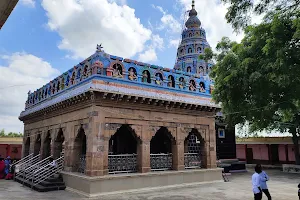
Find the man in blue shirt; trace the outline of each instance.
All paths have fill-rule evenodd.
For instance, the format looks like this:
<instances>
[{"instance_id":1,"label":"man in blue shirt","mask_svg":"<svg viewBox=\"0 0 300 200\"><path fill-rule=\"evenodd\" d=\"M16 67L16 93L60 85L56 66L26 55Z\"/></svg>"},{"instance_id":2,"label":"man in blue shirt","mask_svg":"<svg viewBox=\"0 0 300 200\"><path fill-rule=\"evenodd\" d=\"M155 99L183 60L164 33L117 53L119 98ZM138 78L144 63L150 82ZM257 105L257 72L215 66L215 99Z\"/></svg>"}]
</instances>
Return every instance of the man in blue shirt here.
<instances>
[{"instance_id":1,"label":"man in blue shirt","mask_svg":"<svg viewBox=\"0 0 300 200\"><path fill-rule=\"evenodd\" d=\"M261 172L262 172L260 167L257 164L255 167L255 172L252 176L252 187L254 195L254 200L261 200L262 198L261 180L261 175L260 177Z\"/></svg>"},{"instance_id":2,"label":"man in blue shirt","mask_svg":"<svg viewBox=\"0 0 300 200\"><path fill-rule=\"evenodd\" d=\"M261 166L259 163L258 166L259 167L261 171L260 175L261 179L261 188L264 194L267 196L268 200L272 200L271 196L268 189L267 184L266 182L269 181L269 178L265 171L263 171Z\"/></svg>"}]
</instances>

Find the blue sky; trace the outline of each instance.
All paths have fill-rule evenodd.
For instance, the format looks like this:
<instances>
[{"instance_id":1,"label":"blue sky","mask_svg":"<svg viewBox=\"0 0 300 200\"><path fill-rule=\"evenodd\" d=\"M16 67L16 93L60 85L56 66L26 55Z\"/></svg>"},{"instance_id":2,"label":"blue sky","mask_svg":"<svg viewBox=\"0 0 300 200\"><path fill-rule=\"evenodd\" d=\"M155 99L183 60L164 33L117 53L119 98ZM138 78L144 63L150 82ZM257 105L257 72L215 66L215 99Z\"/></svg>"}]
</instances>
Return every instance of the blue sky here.
<instances>
[{"instance_id":1,"label":"blue sky","mask_svg":"<svg viewBox=\"0 0 300 200\"><path fill-rule=\"evenodd\" d=\"M60 0L20 0L0 32L0 129L4 128L7 131L23 132L23 126L18 117L24 106L28 90L35 90L95 52L97 44L102 43L105 51L110 54L171 68L173 68L176 57L176 52L182 28L184 12L191 7L192 0ZM225 19L226 7L217 0L196 0L196 8L203 27L207 33L207 39L213 48L223 36L227 36L239 42L243 35L236 35Z\"/></svg>"}]
</instances>

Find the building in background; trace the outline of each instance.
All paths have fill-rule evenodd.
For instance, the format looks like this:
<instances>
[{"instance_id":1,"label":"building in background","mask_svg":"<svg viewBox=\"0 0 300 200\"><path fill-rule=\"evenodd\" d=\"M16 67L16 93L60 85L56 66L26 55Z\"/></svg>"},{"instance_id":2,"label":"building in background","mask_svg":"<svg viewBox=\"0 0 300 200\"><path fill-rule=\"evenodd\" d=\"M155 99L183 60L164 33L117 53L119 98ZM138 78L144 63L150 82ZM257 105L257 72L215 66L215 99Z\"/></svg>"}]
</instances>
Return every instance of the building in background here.
<instances>
[{"instance_id":1,"label":"building in background","mask_svg":"<svg viewBox=\"0 0 300 200\"><path fill-rule=\"evenodd\" d=\"M1 29L7 20L13 10L18 2L18 0L0 0L0 31Z\"/></svg>"},{"instance_id":2,"label":"building in background","mask_svg":"<svg viewBox=\"0 0 300 200\"><path fill-rule=\"evenodd\" d=\"M21 137L0 137L0 157L5 158L10 155L11 159L15 159L17 160L21 159L22 147L23 138Z\"/></svg>"},{"instance_id":3,"label":"building in background","mask_svg":"<svg viewBox=\"0 0 300 200\"><path fill-rule=\"evenodd\" d=\"M257 164L255 163L275 165L280 164L295 164L294 145L291 137L259 137L257 138L238 138L236 141L236 146L237 158L245 161L249 164ZM299 147L300 149L300 144Z\"/></svg>"}]
</instances>

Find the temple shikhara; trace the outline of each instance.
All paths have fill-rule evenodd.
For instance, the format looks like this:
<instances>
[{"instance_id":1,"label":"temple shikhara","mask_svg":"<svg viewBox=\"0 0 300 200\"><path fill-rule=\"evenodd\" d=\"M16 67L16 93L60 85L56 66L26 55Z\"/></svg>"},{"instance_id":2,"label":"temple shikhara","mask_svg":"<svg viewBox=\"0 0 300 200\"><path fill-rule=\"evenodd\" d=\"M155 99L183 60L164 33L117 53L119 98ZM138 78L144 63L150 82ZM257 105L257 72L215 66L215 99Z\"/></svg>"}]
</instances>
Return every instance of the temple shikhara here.
<instances>
[{"instance_id":1,"label":"temple shikhara","mask_svg":"<svg viewBox=\"0 0 300 200\"><path fill-rule=\"evenodd\" d=\"M166 68L112 55L104 51L103 45L98 45L95 53L83 61L40 88L33 92L29 92L25 109L20 115L19 119L24 122L23 157L29 161L24 166L20 165L20 174L18 178L24 181L31 180L35 187L55 174L60 173L67 188L88 196L94 196L101 193L124 190L217 180L222 180L221 169L217 168L215 115L221 108L212 101L211 95L214 83L208 76L214 63L200 60L198 55L204 53L205 48L210 47L206 39L206 32L202 27L193 3L188 18L185 24L177 54L177 60L173 68ZM53 158L57 164L55 169L48 170L42 165L48 165ZM30 159L36 162L30 164Z\"/></svg>"}]
</instances>

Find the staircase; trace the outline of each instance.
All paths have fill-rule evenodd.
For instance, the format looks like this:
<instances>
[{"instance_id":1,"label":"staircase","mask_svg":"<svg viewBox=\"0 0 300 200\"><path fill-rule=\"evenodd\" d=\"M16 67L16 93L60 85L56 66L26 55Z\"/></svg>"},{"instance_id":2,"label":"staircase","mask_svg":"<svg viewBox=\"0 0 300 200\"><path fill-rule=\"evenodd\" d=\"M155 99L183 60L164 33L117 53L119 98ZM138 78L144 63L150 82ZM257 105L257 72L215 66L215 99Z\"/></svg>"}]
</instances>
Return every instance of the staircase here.
<instances>
[{"instance_id":1,"label":"staircase","mask_svg":"<svg viewBox=\"0 0 300 200\"><path fill-rule=\"evenodd\" d=\"M60 174L63 168L64 162L64 155L55 160L51 161L52 156L51 156L37 162L35 157L29 157L20 162L16 167L15 180L16 181L35 190L40 192L44 192L58 190L64 190L66 187L62 177ZM33 163L30 165L25 163Z\"/></svg>"}]
</instances>

